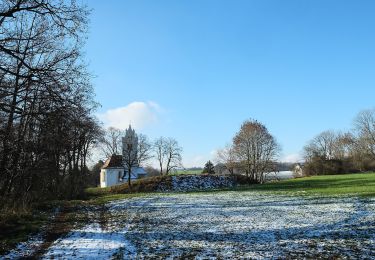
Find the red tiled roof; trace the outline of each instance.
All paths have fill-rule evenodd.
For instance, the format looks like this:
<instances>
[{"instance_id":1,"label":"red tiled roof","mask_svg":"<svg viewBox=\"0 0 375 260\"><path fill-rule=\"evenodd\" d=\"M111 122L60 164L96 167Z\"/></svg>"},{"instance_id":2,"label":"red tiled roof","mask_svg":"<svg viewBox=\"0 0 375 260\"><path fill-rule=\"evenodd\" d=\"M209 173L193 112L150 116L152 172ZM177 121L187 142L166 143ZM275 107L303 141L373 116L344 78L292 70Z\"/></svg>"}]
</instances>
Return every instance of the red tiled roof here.
<instances>
[{"instance_id":1,"label":"red tiled roof","mask_svg":"<svg viewBox=\"0 0 375 260\"><path fill-rule=\"evenodd\" d=\"M113 155L107 159L104 164L102 168L102 169L111 168L119 168L123 167L122 156L123 155Z\"/></svg>"}]
</instances>

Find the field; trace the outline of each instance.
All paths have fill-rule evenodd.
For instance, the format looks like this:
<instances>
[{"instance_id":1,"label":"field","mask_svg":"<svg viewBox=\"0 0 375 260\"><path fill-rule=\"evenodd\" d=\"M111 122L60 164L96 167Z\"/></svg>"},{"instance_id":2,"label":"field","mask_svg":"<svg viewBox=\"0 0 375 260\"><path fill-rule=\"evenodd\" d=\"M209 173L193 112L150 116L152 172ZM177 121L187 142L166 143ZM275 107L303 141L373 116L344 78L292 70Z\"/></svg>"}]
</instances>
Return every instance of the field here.
<instances>
[{"instance_id":1,"label":"field","mask_svg":"<svg viewBox=\"0 0 375 260\"><path fill-rule=\"evenodd\" d=\"M180 174L193 175L200 174L202 173L202 169L197 169L199 170L178 170L171 175L182 175Z\"/></svg>"},{"instance_id":2,"label":"field","mask_svg":"<svg viewBox=\"0 0 375 260\"><path fill-rule=\"evenodd\" d=\"M107 204L108 211L103 215L93 213L89 224L84 227L73 230L67 236L57 240L44 254L44 258L63 258L67 259L86 258L106 259L113 257L124 259L144 258L148 259L163 258L212 258L298 258L370 258L375 257L375 199L296 197L266 194L259 192L228 192L177 194L164 195L160 194L115 201Z\"/></svg>"},{"instance_id":3,"label":"field","mask_svg":"<svg viewBox=\"0 0 375 260\"><path fill-rule=\"evenodd\" d=\"M261 185L257 185L249 187L245 187L245 190L248 189L260 191L266 191L280 194L301 195L305 194L310 195L337 196L350 196L375 197L375 173L363 173L361 174L331 175L321 176L317 176L293 179L283 181L268 183Z\"/></svg>"},{"instance_id":4,"label":"field","mask_svg":"<svg viewBox=\"0 0 375 260\"><path fill-rule=\"evenodd\" d=\"M85 222L73 228L55 241L50 241L47 248L38 252L45 258L64 258L68 259L85 258L107 259L114 256L118 259L147 258L220 258L283 258L287 257L298 258L375 258L375 173L329 176L321 176L282 181L260 185L241 186L231 190L203 192L173 193L115 194L109 194L107 189L83 204L97 205L91 208L85 207ZM39 245L47 245L43 241L43 236L37 234L6 257L11 258L33 256Z\"/></svg>"}]
</instances>

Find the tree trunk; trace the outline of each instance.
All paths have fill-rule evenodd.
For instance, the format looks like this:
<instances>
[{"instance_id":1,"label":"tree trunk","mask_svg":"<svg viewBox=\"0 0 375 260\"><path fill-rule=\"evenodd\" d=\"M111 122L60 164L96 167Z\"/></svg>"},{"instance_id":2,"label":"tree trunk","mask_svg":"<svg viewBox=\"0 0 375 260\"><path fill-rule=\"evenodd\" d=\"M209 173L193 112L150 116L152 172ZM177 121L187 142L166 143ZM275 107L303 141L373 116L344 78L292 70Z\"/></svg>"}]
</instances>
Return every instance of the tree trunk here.
<instances>
[{"instance_id":1,"label":"tree trunk","mask_svg":"<svg viewBox=\"0 0 375 260\"><path fill-rule=\"evenodd\" d=\"M129 167L128 170L128 186L131 187L131 167Z\"/></svg>"}]
</instances>

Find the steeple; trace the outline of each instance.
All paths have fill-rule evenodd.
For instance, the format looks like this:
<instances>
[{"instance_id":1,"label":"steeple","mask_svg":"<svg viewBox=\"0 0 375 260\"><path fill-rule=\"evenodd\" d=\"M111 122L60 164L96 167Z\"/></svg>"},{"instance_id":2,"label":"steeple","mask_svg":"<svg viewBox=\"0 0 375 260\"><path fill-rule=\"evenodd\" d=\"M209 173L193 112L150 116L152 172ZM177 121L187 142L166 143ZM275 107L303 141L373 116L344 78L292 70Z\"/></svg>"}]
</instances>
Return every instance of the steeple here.
<instances>
[{"instance_id":1,"label":"steeple","mask_svg":"<svg viewBox=\"0 0 375 260\"><path fill-rule=\"evenodd\" d=\"M138 153L138 137L134 129L132 129L131 124L129 124L129 128L125 130L125 137L122 138L122 146L123 156L130 156L132 158L127 158L127 160L130 160L135 162L137 161ZM124 158L125 161L125 157Z\"/></svg>"}]
</instances>

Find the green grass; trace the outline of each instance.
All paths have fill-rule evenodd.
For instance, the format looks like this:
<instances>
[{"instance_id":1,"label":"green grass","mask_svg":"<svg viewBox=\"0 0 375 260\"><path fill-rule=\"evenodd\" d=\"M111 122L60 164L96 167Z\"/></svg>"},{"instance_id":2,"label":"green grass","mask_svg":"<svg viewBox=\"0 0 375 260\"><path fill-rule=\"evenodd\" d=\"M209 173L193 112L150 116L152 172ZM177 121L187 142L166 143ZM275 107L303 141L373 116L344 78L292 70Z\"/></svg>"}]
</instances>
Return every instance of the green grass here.
<instances>
[{"instance_id":1,"label":"green grass","mask_svg":"<svg viewBox=\"0 0 375 260\"><path fill-rule=\"evenodd\" d=\"M94 188L89 188L85 190L86 195L88 199L84 202L93 205L99 205L104 204L111 201L131 198L145 196L150 194L159 193L161 192L152 192L154 191L147 192L143 191L128 193L122 193L110 187L106 188L103 188L98 187ZM140 179L141 182L145 180L146 179Z\"/></svg>"},{"instance_id":2,"label":"green grass","mask_svg":"<svg viewBox=\"0 0 375 260\"><path fill-rule=\"evenodd\" d=\"M375 197L375 173L362 173L360 174L330 175L309 177L286 180L282 181L244 187L239 188L239 189L260 191L282 193L293 195L303 194L310 195L335 196L354 196Z\"/></svg>"},{"instance_id":3,"label":"green grass","mask_svg":"<svg viewBox=\"0 0 375 260\"><path fill-rule=\"evenodd\" d=\"M202 174L202 170L179 170L174 173L170 175L191 175Z\"/></svg>"},{"instance_id":4,"label":"green grass","mask_svg":"<svg viewBox=\"0 0 375 260\"><path fill-rule=\"evenodd\" d=\"M30 234L38 232L41 226L47 223L48 218L48 214L39 212L32 214L9 214L0 216L0 255L6 252L15 246L18 242L26 240L26 239Z\"/></svg>"},{"instance_id":5,"label":"green grass","mask_svg":"<svg viewBox=\"0 0 375 260\"><path fill-rule=\"evenodd\" d=\"M104 195L91 198L88 202L89 203L93 205L101 205L111 201L117 200L126 199L137 197L145 196L151 193L131 193L129 194L106 194Z\"/></svg>"},{"instance_id":6,"label":"green grass","mask_svg":"<svg viewBox=\"0 0 375 260\"><path fill-rule=\"evenodd\" d=\"M251 185L243 185L234 188L220 189L209 191L199 191L202 192L239 191L255 191L271 193L284 194L293 196L306 195L329 196L352 196L375 197L375 173L363 173L359 174L329 175L308 177L278 181L263 184ZM119 199L129 198L137 196L143 196L155 192L146 192L123 194L115 194L110 191L110 189L93 188L87 190L91 201L95 203L104 203L112 200Z\"/></svg>"}]
</instances>

